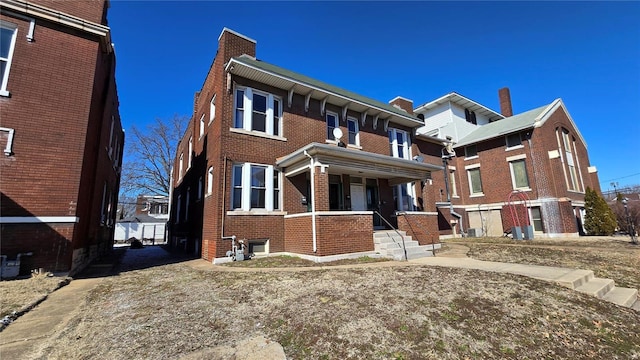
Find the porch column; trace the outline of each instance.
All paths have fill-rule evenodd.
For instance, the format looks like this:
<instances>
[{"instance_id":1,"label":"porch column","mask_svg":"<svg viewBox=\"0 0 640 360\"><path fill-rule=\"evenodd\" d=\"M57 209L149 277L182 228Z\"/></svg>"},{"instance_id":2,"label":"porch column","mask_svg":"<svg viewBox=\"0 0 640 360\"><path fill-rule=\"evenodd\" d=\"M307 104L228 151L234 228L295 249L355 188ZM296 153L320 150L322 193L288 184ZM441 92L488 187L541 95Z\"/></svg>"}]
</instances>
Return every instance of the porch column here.
<instances>
[{"instance_id":1,"label":"porch column","mask_svg":"<svg viewBox=\"0 0 640 360\"><path fill-rule=\"evenodd\" d=\"M329 175L326 167L324 172L321 171L321 167L317 166L312 169L312 171L315 171L314 176L314 180L315 194L314 198L316 202L315 207L315 211L329 211Z\"/></svg>"}]
</instances>

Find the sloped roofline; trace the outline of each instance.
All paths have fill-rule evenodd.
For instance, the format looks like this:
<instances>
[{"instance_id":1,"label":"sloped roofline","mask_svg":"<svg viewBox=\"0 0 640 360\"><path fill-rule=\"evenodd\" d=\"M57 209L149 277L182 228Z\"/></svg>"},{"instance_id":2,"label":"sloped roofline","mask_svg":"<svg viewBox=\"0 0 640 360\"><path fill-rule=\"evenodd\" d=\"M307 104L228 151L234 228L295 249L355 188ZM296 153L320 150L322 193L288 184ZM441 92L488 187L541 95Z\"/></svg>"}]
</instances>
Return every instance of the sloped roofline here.
<instances>
[{"instance_id":1,"label":"sloped roofline","mask_svg":"<svg viewBox=\"0 0 640 360\"><path fill-rule=\"evenodd\" d=\"M570 114L561 98L558 98L552 102L541 114L536 117L534 127L537 128L541 127L550 117L558 108L562 108L570 122L573 128L583 144L587 149L587 144Z\"/></svg>"},{"instance_id":2,"label":"sloped roofline","mask_svg":"<svg viewBox=\"0 0 640 360\"><path fill-rule=\"evenodd\" d=\"M469 108L477 113L487 116L492 122L506 118L503 115L485 106L474 101L455 92L451 92L439 98L423 104L414 109L414 113L418 113L424 111L432 109L439 105L449 101L464 107Z\"/></svg>"}]
</instances>

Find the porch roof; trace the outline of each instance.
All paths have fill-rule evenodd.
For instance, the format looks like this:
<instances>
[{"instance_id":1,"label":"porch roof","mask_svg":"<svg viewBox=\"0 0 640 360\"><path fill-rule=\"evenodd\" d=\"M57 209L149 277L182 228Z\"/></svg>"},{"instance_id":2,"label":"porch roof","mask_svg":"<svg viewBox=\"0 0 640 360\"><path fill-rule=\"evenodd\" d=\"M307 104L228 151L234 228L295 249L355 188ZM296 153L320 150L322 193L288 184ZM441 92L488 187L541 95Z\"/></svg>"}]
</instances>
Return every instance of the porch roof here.
<instances>
[{"instance_id":1,"label":"porch roof","mask_svg":"<svg viewBox=\"0 0 640 360\"><path fill-rule=\"evenodd\" d=\"M309 158L305 153L312 157L318 166L328 166L330 172L360 176L388 179L390 184L393 185L428 179L432 171L442 170L443 166L396 158L389 156L352 149L344 148L334 145L315 143L311 143L295 151L276 160L276 165L289 177L305 172L309 169Z\"/></svg>"}]
</instances>

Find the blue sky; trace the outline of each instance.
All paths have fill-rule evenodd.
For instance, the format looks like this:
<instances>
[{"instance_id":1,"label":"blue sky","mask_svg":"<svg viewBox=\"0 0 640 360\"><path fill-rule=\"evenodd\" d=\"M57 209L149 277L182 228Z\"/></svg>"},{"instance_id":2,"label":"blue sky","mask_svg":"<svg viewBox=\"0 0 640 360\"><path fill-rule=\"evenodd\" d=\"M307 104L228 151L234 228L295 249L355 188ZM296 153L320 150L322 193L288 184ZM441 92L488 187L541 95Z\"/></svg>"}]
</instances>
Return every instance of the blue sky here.
<instances>
[{"instance_id":1,"label":"blue sky","mask_svg":"<svg viewBox=\"0 0 640 360\"><path fill-rule=\"evenodd\" d=\"M597 167L603 191L610 188L609 182L616 181L621 186L640 183L640 2L248 2L212 2L124 1L112 0L108 18L117 55L117 81L120 100L120 112L125 130L134 124L141 127L155 118L169 118L175 114L191 115L194 93L200 89L217 50L217 39L224 26L257 40L257 58L384 102L399 95L413 100L416 106L454 91L499 112L498 88L510 87L514 113L524 112L562 98L587 143L591 164Z\"/></svg>"}]
</instances>

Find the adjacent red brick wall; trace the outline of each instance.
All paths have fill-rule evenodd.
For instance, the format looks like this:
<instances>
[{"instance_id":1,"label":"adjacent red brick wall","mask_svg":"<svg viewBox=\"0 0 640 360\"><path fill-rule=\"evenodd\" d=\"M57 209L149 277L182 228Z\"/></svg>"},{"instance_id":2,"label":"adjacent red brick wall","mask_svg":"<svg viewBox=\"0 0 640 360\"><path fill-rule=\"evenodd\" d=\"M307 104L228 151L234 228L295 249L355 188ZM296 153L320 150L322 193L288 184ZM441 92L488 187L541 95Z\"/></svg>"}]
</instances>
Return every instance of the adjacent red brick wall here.
<instances>
[{"instance_id":1,"label":"adjacent red brick wall","mask_svg":"<svg viewBox=\"0 0 640 360\"><path fill-rule=\"evenodd\" d=\"M73 235L75 228L75 224L41 224L4 224L0 226L2 234L2 255L8 255L8 259L15 259L18 253L23 253L32 252L33 256L25 256L21 257L21 274L28 274L32 269L43 268L47 271L68 271L73 251L72 244Z\"/></svg>"},{"instance_id":2,"label":"adjacent red brick wall","mask_svg":"<svg viewBox=\"0 0 640 360\"><path fill-rule=\"evenodd\" d=\"M269 239L269 252L280 252L285 251L284 222L283 216L271 215L238 215L236 216L226 216L225 231L229 234L233 234L239 239ZM216 257L224 256L227 250L232 250L229 240L226 248L223 244L217 247Z\"/></svg>"},{"instance_id":3,"label":"adjacent red brick wall","mask_svg":"<svg viewBox=\"0 0 640 360\"><path fill-rule=\"evenodd\" d=\"M373 236L373 221L371 215L326 215L317 216L317 246L318 250L316 255L321 256L333 255L358 252L370 251L374 251Z\"/></svg>"},{"instance_id":4,"label":"adjacent red brick wall","mask_svg":"<svg viewBox=\"0 0 640 360\"><path fill-rule=\"evenodd\" d=\"M3 14L0 18L19 27L7 87L11 97L0 97L0 115L2 126L15 129L12 155L0 158L0 189L2 193L2 216L47 216L79 217L79 223L63 226L70 253L75 249L84 249L88 260L111 248L119 182L120 152L125 141L118 112L118 100L115 82L115 55L102 45L98 37L70 30L60 25L37 19L34 42L28 42L24 35L28 32L29 23L21 18ZM24 224L19 226L22 237L19 244L15 244L9 227L2 226L2 253L14 257L16 251L23 252L29 251L29 238L34 237L40 239L39 249L55 248L60 241L55 231L43 232L42 225L57 229L61 225ZM79 2L37 1L37 3L99 23L105 22L105 1ZM52 270L48 255L34 254L34 266ZM55 256L59 264L55 270L72 270L72 255L61 257ZM107 194L103 204L103 187L107 183ZM25 233L29 226L34 227L32 236ZM110 140L113 150L109 157ZM113 116L113 134L110 130ZM106 216L101 220L103 209Z\"/></svg>"},{"instance_id":5,"label":"adjacent red brick wall","mask_svg":"<svg viewBox=\"0 0 640 360\"><path fill-rule=\"evenodd\" d=\"M399 214L397 218L398 224L398 229L404 231L421 245L426 245L434 243L439 243L438 218L438 214L408 214Z\"/></svg>"},{"instance_id":6,"label":"adjacent red brick wall","mask_svg":"<svg viewBox=\"0 0 640 360\"><path fill-rule=\"evenodd\" d=\"M310 215L309 216L289 217L284 219L285 241L285 247L283 251L300 254L315 255L313 252L312 218Z\"/></svg>"}]
</instances>

